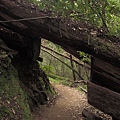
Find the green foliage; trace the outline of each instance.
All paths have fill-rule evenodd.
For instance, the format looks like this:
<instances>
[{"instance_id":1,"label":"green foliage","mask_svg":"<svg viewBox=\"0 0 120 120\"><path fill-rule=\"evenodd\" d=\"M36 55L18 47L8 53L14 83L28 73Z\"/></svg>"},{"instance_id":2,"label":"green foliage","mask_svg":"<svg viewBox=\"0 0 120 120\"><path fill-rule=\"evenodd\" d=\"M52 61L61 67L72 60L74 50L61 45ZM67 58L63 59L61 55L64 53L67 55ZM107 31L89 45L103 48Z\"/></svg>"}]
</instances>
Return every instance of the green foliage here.
<instances>
[{"instance_id":1,"label":"green foliage","mask_svg":"<svg viewBox=\"0 0 120 120\"><path fill-rule=\"evenodd\" d=\"M73 82L72 81L68 81L68 79L64 77L64 80L63 77L59 76L57 77L59 78L55 77L57 78L53 77L49 77L50 81L55 82L53 83L63 84L70 87L71 86Z\"/></svg>"},{"instance_id":2,"label":"green foliage","mask_svg":"<svg viewBox=\"0 0 120 120\"><path fill-rule=\"evenodd\" d=\"M79 51L79 54L82 62L86 63L90 63L91 59L90 61L89 54L87 54L81 51Z\"/></svg>"},{"instance_id":3,"label":"green foliage","mask_svg":"<svg viewBox=\"0 0 120 120\"><path fill-rule=\"evenodd\" d=\"M58 81L58 79L62 81L63 80L69 80L67 79L73 80L73 71L61 62L59 61L55 58L47 53L43 51L41 51L41 57L43 57L43 61L41 64L39 61L40 65L40 66L50 78L57 79ZM44 46L45 46L52 49L52 50L60 53L64 55L69 57L69 53L65 52L60 46L56 45L51 42L46 40L42 40L43 47ZM79 73L80 76L86 80L87 79L89 79L90 73L89 69L88 72L84 67L80 66L73 61L74 69L75 70ZM60 56L57 54L51 51L50 53L55 56L68 65L71 66L71 64L70 59L67 59L62 56ZM81 59L80 61L82 61L82 60L87 63L91 62L90 61L88 54L86 54L82 52L80 52L81 54ZM75 73L75 76L78 81L80 79L78 75L78 74ZM74 56L73 58L75 59ZM79 61L78 59L77 60Z\"/></svg>"},{"instance_id":4,"label":"green foliage","mask_svg":"<svg viewBox=\"0 0 120 120\"><path fill-rule=\"evenodd\" d=\"M81 89L79 85L80 84L78 84L74 86L73 75L72 70L70 69L62 63L57 60L53 57L47 53L43 51L41 51L41 57L43 57L43 61L41 64L39 61L40 66L45 72L49 78L50 81L60 84L64 84L64 85L76 87L77 89L81 91ZM51 42L46 40L42 40L42 45L52 49L53 50L61 53L65 55L68 55L69 58L69 54L64 51L60 46L56 45L55 44ZM77 72L78 70L81 77L82 76L85 80L88 79L89 75L90 75L89 71L85 72L87 71L83 68L84 67L78 66L73 62L74 64L74 68ZM70 60L58 55L55 53L51 51L51 55L52 54L61 60L70 65ZM86 54L83 52L79 52L81 57L81 60L86 61L88 63L90 60L88 54ZM79 80L79 76L76 75L76 80ZM82 87L86 89L86 86L85 85L81 85L84 86Z\"/></svg>"},{"instance_id":5,"label":"green foliage","mask_svg":"<svg viewBox=\"0 0 120 120\"><path fill-rule=\"evenodd\" d=\"M42 66L40 67L47 73L45 74L53 73L54 69L53 66L48 65L50 66L47 65Z\"/></svg>"},{"instance_id":6,"label":"green foliage","mask_svg":"<svg viewBox=\"0 0 120 120\"><path fill-rule=\"evenodd\" d=\"M57 80L52 77L49 77L49 79L51 82L58 83L58 84L62 81Z\"/></svg>"},{"instance_id":7,"label":"green foliage","mask_svg":"<svg viewBox=\"0 0 120 120\"><path fill-rule=\"evenodd\" d=\"M119 36L120 34L120 0L30 0L33 2L39 5L39 8L42 10L47 10L52 11L54 16L71 17L74 19L79 20L85 21L98 27L102 29L102 31L108 34L108 30L110 35L115 35Z\"/></svg>"},{"instance_id":8,"label":"green foliage","mask_svg":"<svg viewBox=\"0 0 120 120\"><path fill-rule=\"evenodd\" d=\"M62 84L70 87L74 87L80 91L81 91L81 87L86 90L87 90L87 85L83 84L77 84L79 83L75 84L74 82L70 81L67 79L59 79L51 77L49 77L50 81L51 81L58 84Z\"/></svg>"},{"instance_id":9,"label":"green foliage","mask_svg":"<svg viewBox=\"0 0 120 120\"><path fill-rule=\"evenodd\" d=\"M56 78L56 74L58 76L62 76L68 78L68 77L72 78L71 70L62 63L53 57L46 53L42 51L41 52L41 58L43 55L43 59L44 58L42 63L40 63L40 67L45 71L47 75L54 77L55 76ZM45 42L46 46L56 51L63 53L65 52L61 47L57 45L57 46L51 42L45 41L44 44ZM51 52L51 54L52 54L67 64L70 65L70 60L66 60L66 59L60 56L55 54L56 53Z\"/></svg>"}]
</instances>

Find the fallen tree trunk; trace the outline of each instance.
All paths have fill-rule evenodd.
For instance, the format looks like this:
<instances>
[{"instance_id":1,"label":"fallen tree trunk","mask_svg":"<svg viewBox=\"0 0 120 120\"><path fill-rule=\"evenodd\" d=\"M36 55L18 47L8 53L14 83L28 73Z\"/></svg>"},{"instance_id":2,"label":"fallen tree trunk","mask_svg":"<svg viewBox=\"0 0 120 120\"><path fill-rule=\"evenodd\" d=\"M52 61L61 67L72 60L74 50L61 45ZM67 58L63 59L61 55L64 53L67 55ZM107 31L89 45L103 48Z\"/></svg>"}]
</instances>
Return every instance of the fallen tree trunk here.
<instances>
[{"instance_id":1,"label":"fallen tree trunk","mask_svg":"<svg viewBox=\"0 0 120 120\"><path fill-rule=\"evenodd\" d=\"M98 85L91 82L88 82L88 102L92 105L93 105L104 112L110 115L115 119L116 117L116 120L120 120L120 108L117 106L120 106L120 94L104 87Z\"/></svg>"},{"instance_id":2,"label":"fallen tree trunk","mask_svg":"<svg viewBox=\"0 0 120 120\"><path fill-rule=\"evenodd\" d=\"M98 32L96 31L99 31L92 26L82 22L79 22L68 19L55 18L51 18L51 14L43 12L38 10L38 8L32 4L24 1L21 3L16 0L1 0L0 3L0 31L0 37L8 43L9 39L5 37L7 35L10 39L14 39L14 36L12 36L15 33L23 37L24 38L28 38L24 41L21 41L24 43L27 39L27 43L28 43L30 39L34 40L39 38L40 37L47 39L59 45L60 45L69 52L78 57L79 56L77 52L78 51L83 51L97 57L114 65L118 67L120 67L120 51L119 42L116 44L103 37L96 37L99 35L94 36L92 35L92 31ZM6 28L6 30L8 30L11 35L9 37L7 32L2 28ZM15 19L25 19L23 20L13 21L9 21ZM24 18L35 18L33 17L37 17L37 18L33 20L27 19ZM16 42L15 46L18 45L19 47L19 43ZM6 20L10 20L6 22L4 22Z\"/></svg>"},{"instance_id":3,"label":"fallen tree trunk","mask_svg":"<svg viewBox=\"0 0 120 120\"><path fill-rule=\"evenodd\" d=\"M120 68L114 66L104 61L97 59L99 58L94 57L93 59L92 57L91 69L92 67L91 72L91 82L93 83L109 89L116 92L120 93Z\"/></svg>"}]
</instances>

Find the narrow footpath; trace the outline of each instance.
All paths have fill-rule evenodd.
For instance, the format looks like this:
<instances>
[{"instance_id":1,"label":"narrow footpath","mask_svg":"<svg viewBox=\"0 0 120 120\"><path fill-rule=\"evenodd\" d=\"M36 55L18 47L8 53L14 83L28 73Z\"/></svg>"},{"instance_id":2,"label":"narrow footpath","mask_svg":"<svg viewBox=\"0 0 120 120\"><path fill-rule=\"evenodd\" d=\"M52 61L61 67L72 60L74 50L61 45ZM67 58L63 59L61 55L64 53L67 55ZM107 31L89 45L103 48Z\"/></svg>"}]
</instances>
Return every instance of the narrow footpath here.
<instances>
[{"instance_id":1,"label":"narrow footpath","mask_svg":"<svg viewBox=\"0 0 120 120\"><path fill-rule=\"evenodd\" d=\"M48 103L51 105L45 105L41 106L40 110L36 110L34 113L34 120L83 120L82 114L82 110L83 112L84 108L86 108L91 109L90 105L88 105L87 100L87 95L83 92L81 92L75 89L76 88L70 88L72 87L65 86L61 84L52 83L53 87L54 86L56 93L57 91L57 96L55 98L52 103ZM100 116L103 115L103 120L110 120L112 119L107 116L106 118L105 115L94 108L92 108L93 110L91 111L96 111L94 112L100 115Z\"/></svg>"},{"instance_id":2,"label":"narrow footpath","mask_svg":"<svg viewBox=\"0 0 120 120\"><path fill-rule=\"evenodd\" d=\"M48 107L49 106L43 106L40 111L36 111L38 112L35 117L35 120L82 120L82 115L81 115L83 110L87 103L86 95L82 92L79 91L74 88L72 88L65 86L61 84L57 84L53 83L51 84L53 85L55 89L58 94L57 93L57 98L55 98L55 100L53 104Z\"/></svg>"}]
</instances>

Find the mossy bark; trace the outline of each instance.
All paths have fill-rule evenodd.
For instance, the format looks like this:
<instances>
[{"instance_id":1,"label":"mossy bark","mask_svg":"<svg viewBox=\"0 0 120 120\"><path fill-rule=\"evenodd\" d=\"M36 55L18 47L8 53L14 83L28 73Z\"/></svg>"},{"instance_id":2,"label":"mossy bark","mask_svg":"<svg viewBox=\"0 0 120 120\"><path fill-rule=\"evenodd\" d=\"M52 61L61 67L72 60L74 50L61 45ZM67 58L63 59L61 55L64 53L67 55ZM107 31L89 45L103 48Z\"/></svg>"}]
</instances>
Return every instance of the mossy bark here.
<instances>
[{"instance_id":1,"label":"mossy bark","mask_svg":"<svg viewBox=\"0 0 120 120\"><path fill-rule=\"evenodd\" d=\"M26 58L22 56L17 55L13 60L13 65L18 71L20 81L22 89L25 91L28 96L28 98L31 110L32 110L36 107L38 107L42 104L44 104L48 99L48 97L51 93L52 95L53 90L51 89L53 89L49 82L49 80L43 70L41 70L39 65L37 61L34 61L36 62L29 60L26 56Z\"/></svg>"},{"instance_id":2,"label":"mossy bark","mask_svg":"<svg viewBox=\"0 0 120 120\"><path fill-rule=\"evenodd\" d=\"M118 37L113 36L105 35L97 28L85 22L79 21L75 21L71 19L57 17L53 18L51 18L52 16L50 12L40 11L37 6L31 3L29 3L25 0L21 0L23 1L19 2L16 0L2 0L0 1L1 7L0 5L1 13L1 20L7 21L6 23L4 22L3 21L0 25L0 36L5 42L7 44L14 49L18 51L24 50L23 51L22 53L26 51L27 49L29 52L29 45L31 45L31 41L35 41L39 38L44 38L55 43L56 44L60 45L64 49L73 55L79 58L80 58L78 52L76 51L83 51L98 58L111 64L117 67L120 67L120 46L120 38ZM8 21L11 20L17 20L21 18L37 18L35 17L39 17L35 20L17 21L18 22ZM8 41L8 35L10 39ZM33 49L33 51L35 50L37 49Z\"/></svg>"},{"instance_id":3,"label":"mossy bark","mask_svg":"<svg viewBox=\"0 0 120 120\"><path fill-rule=\"evenodd\" d=\"M5 51L1 50L0 51L0 120L12 119L13 120L31 120L32 118L31 110L34 110L34 108L39 107L40 107L40 105L45 103L48 99L49 95L51 95L54 91L50 84L48 79L45 73L39 68L39 64L37 62L33 62L25 60L18 55L11 59L9 58L13 56L8 56Z\"/></svg>"},{"instance_id":4,"label":"mossy bark","mask_svg":"<svg viewBox=\"0 0 120 120\"><path fill-rule=\"evenodd\" d=\"M7 120L5 119L14 120L31 120L31 113L28 102L27 97L27 96L22 89L19 83L19 79L17 70L11 65L11 60L6 54L4 51L0 50L0 56L3 56L0 59L0 120Z\"/></svg>"}]
</instances>

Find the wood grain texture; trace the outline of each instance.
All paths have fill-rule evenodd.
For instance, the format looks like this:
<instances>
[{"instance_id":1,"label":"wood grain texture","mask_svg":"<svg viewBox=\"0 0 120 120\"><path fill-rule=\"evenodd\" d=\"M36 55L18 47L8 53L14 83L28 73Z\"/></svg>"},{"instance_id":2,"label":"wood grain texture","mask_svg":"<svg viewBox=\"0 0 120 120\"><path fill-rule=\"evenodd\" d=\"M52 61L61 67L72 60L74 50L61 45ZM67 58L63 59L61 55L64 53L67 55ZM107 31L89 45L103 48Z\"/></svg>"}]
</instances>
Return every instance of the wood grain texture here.
<instances>
[{"instance_id":1,"label":"wood grain texture","mask_svg":"<svg viewBox=\"0 0 120 120\"><path fill-rule=\"evenodd\" d=\"M94 83L110 89L116 92L120 93L120 68L119 68L108 63L95 57L92 59L92 67L91 78L91 82L92 82Z\"/></svg>"},{"instance_id":2,"label":"wood grain texture","mask_svg":"<svg viewBox=\"0 0 120 120\"><path fill-rule=\"evenodd\" d=\"M119 120L120 120L120 94L116 92L114 92L104 87L102 87L91 82L88 82L88 102L92 105L96 107L102 111L106 113Z\"/></svg>"},{"instance_id":3,"label":"wood grain texture","mask_svg":"<svg viewBox=\"0 0 120 120\"><path fill-rule=\"evenodd\" d=\"M7 23L1 23L0 32L1 39L8 41L8 40L5 36L9 33L4 32L3 28L6 28L9 32L9 30L12 31L8 34L12 35L12 32L17 33L21 36L26 38L29 40L30 39L34 40L39 37L44 38L57 44L61 46L69 52L75 55L78 57L77 51L83 51L87 53L97 57L114 65L120 67L120 55L119 53L120 49L118 45L108 41L111 40L106 37L99 37L99 30L95 27L84 22L81 22L75 21L71 19L63 19L58 17L54 18L51 18L52 15L48 12L41 11L34 5L33 4L23 0L23 2L19 4L17 0L0 0L0 21L12 20L19 19L31 18L38 17L42 17L44 18L40 19L25 21L13 22ZM95 35L97 36L92 36L91 31L92 31L95 30L98 34ZM90 38L90 43L89 41Z\"/></svg>"}]
</instances>

